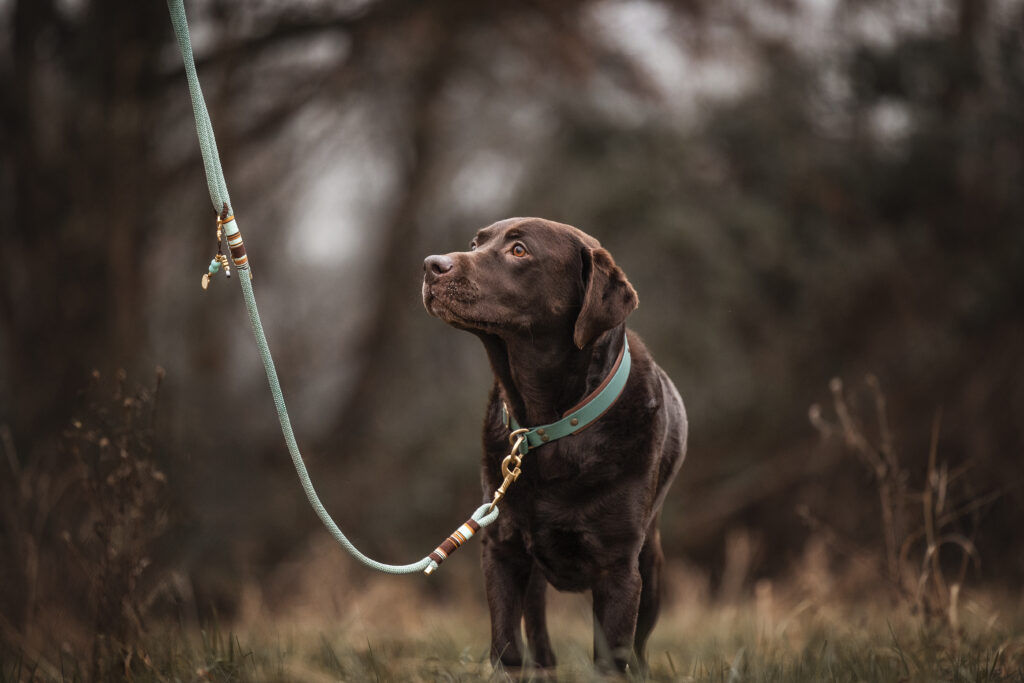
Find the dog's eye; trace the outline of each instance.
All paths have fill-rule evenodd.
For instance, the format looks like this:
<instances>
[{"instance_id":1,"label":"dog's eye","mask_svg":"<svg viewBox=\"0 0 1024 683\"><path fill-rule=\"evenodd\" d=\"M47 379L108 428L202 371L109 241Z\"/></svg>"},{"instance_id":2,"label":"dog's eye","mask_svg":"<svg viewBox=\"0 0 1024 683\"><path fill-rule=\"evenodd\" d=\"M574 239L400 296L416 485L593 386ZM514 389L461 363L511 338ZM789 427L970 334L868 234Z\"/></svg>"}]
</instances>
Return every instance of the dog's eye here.
<instances>
[{"instance_id":1,"label":"dog's eye","mask_svg":"<svg viewBox=\"0 0 1024 683\"><path fill-rule=\"evenodd\" d=\"M519 257L524 257L527 255L527 251L525 247L522 243L517 242L512 246L511 252L514 256Z\"/></svg>"}]
</instances>

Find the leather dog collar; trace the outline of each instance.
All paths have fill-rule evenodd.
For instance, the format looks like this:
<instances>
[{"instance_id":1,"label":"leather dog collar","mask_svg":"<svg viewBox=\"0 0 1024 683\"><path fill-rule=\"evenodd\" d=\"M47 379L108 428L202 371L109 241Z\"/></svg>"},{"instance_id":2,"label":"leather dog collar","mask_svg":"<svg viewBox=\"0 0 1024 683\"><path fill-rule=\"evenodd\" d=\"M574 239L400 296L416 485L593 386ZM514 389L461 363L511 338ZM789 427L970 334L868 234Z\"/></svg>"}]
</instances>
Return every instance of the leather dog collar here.
<instances>
[{"instance_id":1,"label":"leather dog collar","mask_svg":"<svg viewBox=\"0 0 1024 683\"><path fill-rule=\"evenodd\" d=\"M600 386L579 404L565 413L562 419L552 423L529 429L525 432L525 438L521 441L519 449L521 455L525 455L529 450L578 432L582 430L601 417L617 400L625 386L630 372L631 358L627 340L624 335L623 344L613 369ZM503 424L513 432L522 429L503 402L502 409Z\"/></svg>"}]
</instances>

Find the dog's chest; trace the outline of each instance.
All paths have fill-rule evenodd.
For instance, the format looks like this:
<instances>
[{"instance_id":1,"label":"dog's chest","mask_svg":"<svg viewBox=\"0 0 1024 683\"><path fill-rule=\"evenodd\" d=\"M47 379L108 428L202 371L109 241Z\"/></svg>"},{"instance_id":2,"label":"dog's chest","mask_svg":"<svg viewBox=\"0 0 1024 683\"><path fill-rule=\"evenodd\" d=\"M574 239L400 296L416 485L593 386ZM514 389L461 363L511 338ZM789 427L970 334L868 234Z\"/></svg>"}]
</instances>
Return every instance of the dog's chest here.
<instances>
[{"instance_id":1,"label":"dog's chest","mask_svg":"<svg viewBox=\"0 0 1024 683\"><path fill-rule=\"evenodd\" d=\"M547 579L555 588L565 591L581 591L590 587L596 577L621 558L628 555L642 543L641 530L634 507L612 498L636 499L635 492L627 486L609 488L605 485L582 486L575 480L568 482L522 482L523 488L506 503L508 530L520 536L526 549L543 571Z\"/></svg>"},{"instance_id":2,"label":"dog's chest","mask_svg":"<svg viewBox=\"0 0 1024 683\"><path fill-rule=\"evenodd\" d=\"M532 450L523 458L522 474L503 501L498 522L498 539L515 544L520 541L553 586L562 591L580 591L591 587L598 576L623 558L634 557L642 544L650 498L650 445L642 438L612 439L614 422L608 420L588 431ZM485 464L485 488L492 490L501 483L501 460L507 452L507 436L498 432L490 443Z\"/></svg>"},{"instance_id":3,"label":"dog's chest","mask_svg":"<svg viewBox=\"0 0 1024 683\"><path fill-rule=\"evenodd\" d=\"M593 575L600 571L600 567L612 555L598 536L580 525L539 521L522 530L525 545L528 552L540 567L549 581L555 588L565 591L583 591L592 584Z\"/></svg>"}]
</instances>

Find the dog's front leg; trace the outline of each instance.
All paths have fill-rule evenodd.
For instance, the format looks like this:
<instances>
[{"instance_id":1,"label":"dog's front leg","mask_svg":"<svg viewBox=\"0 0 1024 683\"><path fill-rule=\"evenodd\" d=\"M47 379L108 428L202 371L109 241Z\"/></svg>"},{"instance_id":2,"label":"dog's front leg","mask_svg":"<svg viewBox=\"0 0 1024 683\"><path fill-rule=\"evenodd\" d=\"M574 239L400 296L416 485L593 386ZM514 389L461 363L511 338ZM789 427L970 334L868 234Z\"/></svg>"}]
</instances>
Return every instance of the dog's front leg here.
<instances>
[{"instance_id":1,"label":"dog's front leg","mask_svg":"<svg viewBox=\"0 0 1024 683\"><path fill-rule=\"evenodd\" d=\"M594 658L599 668L625 670L628 663L635 661L633 645L641 594L642 582L636 560L603 572L592 589L594 617Z\"/></svg>"},{"instance_id":2,"label":"dog's front leg","mask_svg":"<svg viewBox=\"0 0 1024 683\"><path fill-rule=\"evenodd\" d=\"M498 663L506 667L517 668L523 666L521 628L523 613L524 597L529 580L532 562L518 537L515 541L499 541L495 532L488 528L482 540L482 563L485 581L485 589L490 613L491 627L491 661L496 667Z\"/></svg>"},{"instance_id":3,"label":"dog's front leg","mask_svg":"<svg viewBox=\"0 0 1024 683\"><path fill-rule=\"evenodd\" d=\"M527 641L535 665L543 669L553 669L556 665L556 658L550 642L546 620L546 598L547 582L538 565L534 563L531 573L526 592L524 604L524 623Z\"/></svg>"}]
</instances>

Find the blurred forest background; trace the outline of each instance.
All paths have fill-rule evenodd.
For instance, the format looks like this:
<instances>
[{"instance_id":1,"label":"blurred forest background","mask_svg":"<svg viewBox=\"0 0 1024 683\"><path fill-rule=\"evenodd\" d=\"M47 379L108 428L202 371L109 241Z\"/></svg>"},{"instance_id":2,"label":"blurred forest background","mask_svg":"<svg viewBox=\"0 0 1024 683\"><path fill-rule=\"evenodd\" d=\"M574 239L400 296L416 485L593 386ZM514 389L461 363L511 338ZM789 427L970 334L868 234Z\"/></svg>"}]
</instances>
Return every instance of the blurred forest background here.
<instances>
[{"instance_id":1,"label":"blurred forest background","mask_svg":"<svg viewBox=\"0 0 1024 683\"><path fill-rule=\"evenodd\" d=\"M382 0L195 0L187 3L200 73L255 277L254 284L301 448L326 506L364 552L389 562L411 562L427 553L479 503L479 426L491 376L479 342L426 315L418 293L425 255L464 249L475 230L507 216L535 215L570 223L598 237L626 271L642 301L631 321L680 388L691 418L691 450L663 515L663 539L672 572L701 580L709 595L740 596L761 579L782 580L814 554L852 595L877 595L923 564L972 584L1018 591L1024 569L1024 467L1024 3L1020 0L540 0L493 2ZM236 281L219 278L203 293L199 280L215 250L214 230L182 68L163 1L0 0L0 629L7 640L69 628L131 631L153 614L237 614L254 601L270 612L304 595L321 606L351 600L348 592L318 593L318 586L361 585L368 573L333 546L303 497L286 454ZM474 546L418 584L430 599L452 595L467 581L482 600Z\"/></svg>"}]
</instances>

